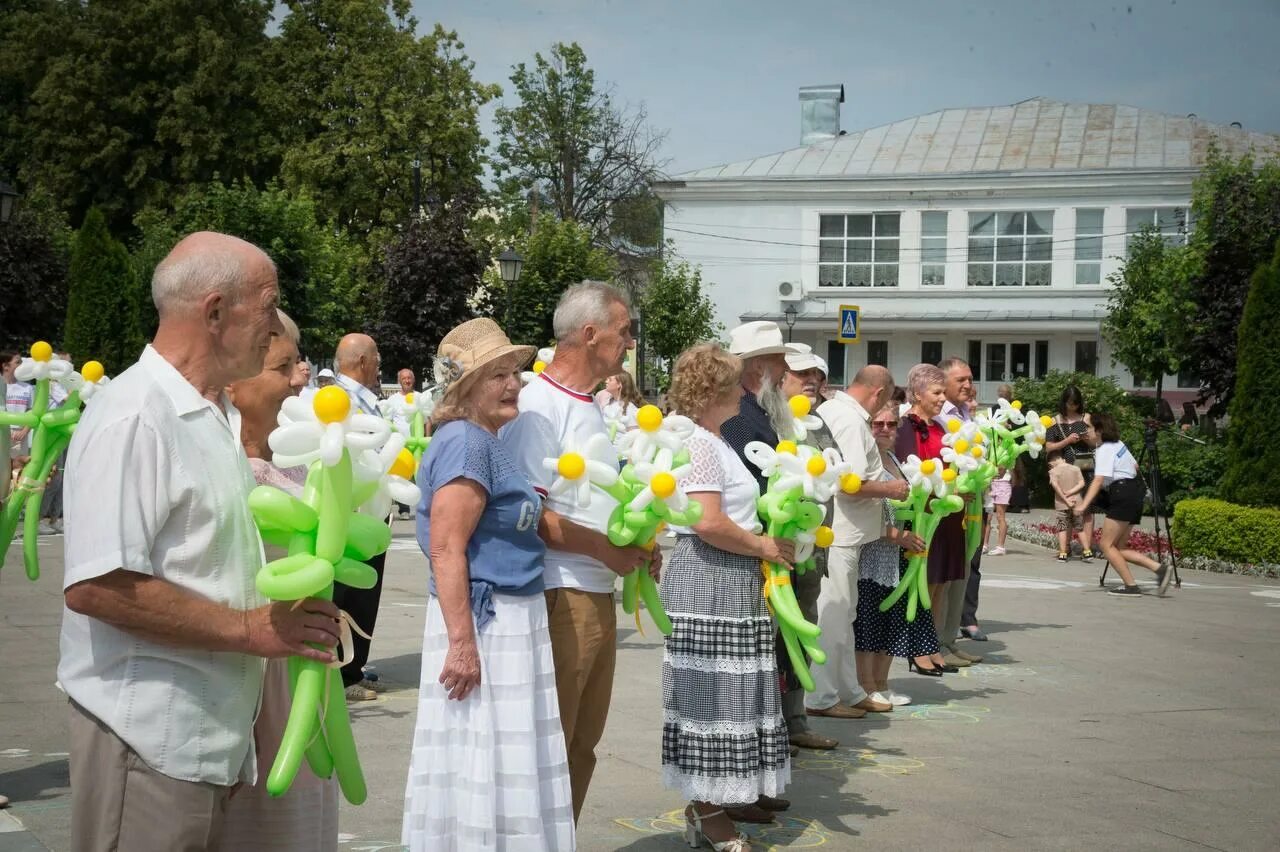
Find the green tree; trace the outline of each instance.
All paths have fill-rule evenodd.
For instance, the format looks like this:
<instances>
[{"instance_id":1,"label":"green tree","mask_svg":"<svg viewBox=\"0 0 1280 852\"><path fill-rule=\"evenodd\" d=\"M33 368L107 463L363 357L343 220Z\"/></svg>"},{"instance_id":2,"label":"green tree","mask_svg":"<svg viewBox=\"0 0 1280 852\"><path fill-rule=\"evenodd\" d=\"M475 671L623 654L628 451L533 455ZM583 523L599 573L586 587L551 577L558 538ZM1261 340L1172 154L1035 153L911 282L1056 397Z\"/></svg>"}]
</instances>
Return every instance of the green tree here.
<instances>
[{"instance_id":1,"label":"green tree","mask_svg":"<svg viewBox=\"0 0 1280 852\"><path fill-rule=\"evenodd\" d=\"M1186 317L1193 309L1188 283L1197 262L1196 250L1192 247L1169 245L1154 228L1147 227L1131 239L1127 256L1120 270L1109 277L1108 312L1102 324L1103 334L1111 345L1113 357L1137 376L1154 377L1158 399L1161 395L1163 377L1167 374L1177 374L1183 365L1183 354L1188 346Z\"/></svg>"},{"instance_id":2,"label":"green tree","mask_svg":"<svg viewBox=\"0 0 1280 852\"><path fill-rule=\"evenodd\" d=\"M17 207L9 224L0 224L0 331L0 345L24 349L32 342L42 339L57 344L61 339L66 313L68 257L72 235L61 216L40 197L25 197Z\"/></svg>"},{"instance_id":3,"label":"green tree","mask_svg":"<svg viewBox=\"0 0 1280 852\"><path fill-rule=\"evenodd\" d=\"M417 38L408 0L290 0L280 31L267 50L268 73L258 93L274 127L279 128L278 153L287 186L307 189L325 212L373 250L388 244L395 230L410 221L413 204L412 161L421 160L427 194L446 199L479 188L483 146L477 110L499 93L498 87L478 83L456 34L437 26L430 35Z\"/></svg>"},{"instance_id":4,"label":"green tree","mask_svg":"<svg viewBox=\"0 0 1280 852\"><path fill-rule=\"evenodd\" d=\"M645 350L654 357L649 364L660 390L665 391L669 383L671 367L680 353L697 343L715 339L724 329L715 319L715 306L705 290L699 269L682 260L676 261L669 258L655 262L652 274L640 297L640 309Z\"/></svg>"},{"instance_id":5,"label":"green tree","mask_svg":"<svg viewBox=\"0 0 1280 852\"><path fill-rule=\"evenodd\" d=\"M313 357L331 355L341 334L360 329L369 318L364 307L370 299L367 256L356 242L319 219L316 203L305 193L292 193L273 185L261 190L243 182L228 187L217 183L194 187L174 200L170 208L149 210L137 218L141 236L133 255L139 281L149 282L156 266L180 238L194 231L212 230L237 236L262 248L276 263L282 307L302 330L302 352ZM155 329L156 315L147 289L140 289L140 302L137 306L143 333L148 339Z\"/></svg>"},{"instance_id":6,"label":"green tree","mask_svg":"<svg viewBox=\"0 0 1280 852\"><path fill-rule=\"evenodd\" d=\"M21 3L25 8L5 18L0 94L7 94L0 116L0 159L16 166L23 184L47 190L77 225L91 205L100 207L114 233L124 233L138 210L157 203L188 182L259 174L265 129L252 92L261 74L258 59L267 40L264 30L273 4L268 0L229 0L217 4L194 0L137 0L133 2L81 2L72 0ZM22 92L9 102L7 92Z\"/></svg>"},{"instance_id":7,"label":"green tree","mask_svg":"<svg viewBox=\"0 0 1280 852\"><path fill-rule=\"evenodd\" d=\"M510 338L516 343L545 346L553 341L552 317L560 296L571 285L586 279L607 280L613 277L616 265L608 253L594 246L588 229L572 221L558 221L549 217L539 221L537 231L514 240L514 247L526 258L520 280L509 290L492 267L486 273L486 302L495 318L504 325Z\"/></svg>"},{"instance_id":8,"label":"green tree","mask_svg":"<svg viewBox=\"0 0 1280 852\"><path fill-rule=\"evenodd\" d=\"M63 345L77 363L94 358L104 365L109 375L115 375L137 360L141 347L135 331L134 300L135 279L127 250L109 234L104 214L96 208L90 208L73 244L68 280L68 294Z\"/></svg>"},{"instance_id":9,"label":"green tree","mask_svg":"<svg viewBox=\"0 0 1280 852\"><path fill-rule=\"evenodd\" d=\"M1235 389L1237 364L1236 333L1255 269L1269 261L1275 244L1280 237L1280 161L1273 158L1259 164L1248 157L1233 160L1214 149L1194 187L1192 208L1194 223L1190 240L1203 261L1191 281L1190 295L1195 307L1184 321L1189 330L1184 361L1200 378L1202 395L1215 400L1210 413L1221 414L1227 411Z\"/></svg>"},{"instance_id":10,"label":"green tree","mask_svg":"<svg viewBox=\"0 0 1280 852\"><path fill-rule=\"evenodd\" d=\"M531 191L539 196L539 205L559 219L576 221L587 227L598 243L608 234L616 206L648 193L649 186L660 175L662 164L658 158L665 135L650 129L643 105L627 111L615 105L610 90L598 87L583 49L576 43L554 43L548 57L536 53L531 67L522 62L514 66L510 81L519 102L513 107L499 107L494 116L499 138L494 165L504 203L512 212L524 209ZM625 218L635 219L634 211L628 207Z\"/></svg>"},{"instance_id":11,"label":"green tree","mask_svg":"<svg viewBox=\"0 0 1280 852\"><path fill-rule=\"evenodd\" d=\"M412 368L419 377L430 375L429 368L439 342L448 331L461 322L477 315L476 300L482 289L484 275L489 259L487 247L468 233L476 202L474 197L438 207L413 224L386 249L386 276L379 303L379 314L373 333L385 364L392 369Z\"/></svg>"},{"instance_id":12,"label":"green tree","mask_svg":"<svg viewBox=\"0 0 1280 852\"><path fill-rule=\"evenodd\" d=\"M1220 489L1226 498L1237 503L1258 506L1280 506L1280 478L1275 474L1280 467L1280 444L1275 439L1275 425L1280 418L1280 326L1276 322L1276 307L1280 302L1280 245L1278 241L1272 260L1254 273L1238 329L1237 344L1236 386L1230 407L1230 426L1228 432L1228 465Z\"/></svg>"}]
</instances>

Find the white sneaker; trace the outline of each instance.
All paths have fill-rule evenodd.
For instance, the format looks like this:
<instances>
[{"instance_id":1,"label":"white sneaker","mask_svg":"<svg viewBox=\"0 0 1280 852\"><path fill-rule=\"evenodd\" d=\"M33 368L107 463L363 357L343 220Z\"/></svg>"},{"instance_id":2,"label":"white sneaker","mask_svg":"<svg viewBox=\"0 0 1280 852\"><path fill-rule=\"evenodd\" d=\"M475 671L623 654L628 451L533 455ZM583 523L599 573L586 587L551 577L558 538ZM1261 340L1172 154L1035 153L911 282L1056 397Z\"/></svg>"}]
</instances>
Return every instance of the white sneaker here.
<instances>
[{"instance_id":1,"label":"white sneaker","mask_svg":"<svg viewBox=\"0 0 1280 852\"><path fill-rule=\"evenodd\" d=\"M884 692L880 692L874 693L873 697L877 700L884 701L891 704L896 707L904 706L910 704L912 700L910 696L891 690Z\"/></svg>"},{"instance_id":2,"label":"white sneaker","mask_svg":"<svg viewBox=\"0 0 1280 852\"><path fill-rule=\"evenodd\" d=\"M1004 547L997 546L989 551L989 555L994 556L1001 556L1006 555L1007 551Z\"/></svg>"},{"instance_id":3,"label":"white sneaker","mask_svg":"<svg viewBox=\"0 0 1280 852\"><path fill-rule=\"evenodd\" d=\"M54 535L59 531L54 528L54 526L44 521L40 521L38 527L39 535Z\"/></svg>"},{"instance_id":4,"label":"white sneaker","mask_svg":"<svg viewBox=\"0 0 1280 852\"><path fill-rule=\"evenodd\" d=\"M982 548L982 554L985 554L984 555L989 553L989 549L985 544Z\"/></svg>"}]
</instances>

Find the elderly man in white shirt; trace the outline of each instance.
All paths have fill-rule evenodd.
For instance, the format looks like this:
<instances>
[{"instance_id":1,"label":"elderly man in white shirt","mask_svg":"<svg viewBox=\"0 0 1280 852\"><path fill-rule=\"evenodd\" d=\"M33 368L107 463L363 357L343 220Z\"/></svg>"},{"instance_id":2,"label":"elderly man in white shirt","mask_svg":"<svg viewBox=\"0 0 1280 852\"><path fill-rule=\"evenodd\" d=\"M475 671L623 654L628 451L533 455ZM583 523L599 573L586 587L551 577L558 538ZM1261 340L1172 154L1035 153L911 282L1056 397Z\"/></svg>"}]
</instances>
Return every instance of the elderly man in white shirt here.
<instances>
[{"instance_id":1,"label":"elderly man in white shirt","mask_svg":"<svg viewBox=\"0 0 1280 852\"><path fill-rule=\"evenodd\" d=\"M828 552L827 575L822 580L818 601L818 625L822 631L822 645L828 656L826 665L810 667L816 688L804 698L809 715L856 719L867 713L892 711L892 705L872 700L858 682L855 664L855 645L852 624L857 608L858 559L862 545L880 538L883 526L881 498L905 499L909 488L904 480L882 481L883 469L879 451L869 427L870 417L888 400L895 384L886 368L870 364L858 371L846 392L838 392L816 410L827 425L844 460L862 480L862 488L854 495L840 494L836 497L833 523L834 543Z\"/></svg>"},{"instance_id":2,"label":"elderly man in white shirt","mask_svg":"<svg viewBox=\"0 0 1280 852\"><path fill-rule=\"evenodd\" d=\"M246 502L255 482L239 439L239 414L223 392L228 384L260 373L277 319L278 290L274 265L261 250L231 236L198 232L182 239L155 271L151 290L160 316L157 333L138 361L103 390L85 412L69 448L66 479L65 600L58 679L70 699L71 846L78 851L178 852L216 847L227 802L237 784L257 777L253 725L260 698L265 658L299 655L329 663L338 634L335 606L323 600L266 604L255 589L255 576L262 564L262 546Z\"/></svg>"}]
</instances>

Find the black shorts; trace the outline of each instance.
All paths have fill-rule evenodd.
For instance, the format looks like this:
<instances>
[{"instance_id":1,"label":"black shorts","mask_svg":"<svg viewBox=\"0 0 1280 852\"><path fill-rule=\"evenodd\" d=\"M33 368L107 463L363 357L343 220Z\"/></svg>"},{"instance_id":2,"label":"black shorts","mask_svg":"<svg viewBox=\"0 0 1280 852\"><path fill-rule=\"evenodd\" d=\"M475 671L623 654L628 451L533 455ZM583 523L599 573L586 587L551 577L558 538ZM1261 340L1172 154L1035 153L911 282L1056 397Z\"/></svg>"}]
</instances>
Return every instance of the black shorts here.
<instances>
[{"instance_id":1,"label":"black shorts","mask_svg":"<svg viewBox=\"0 0 1280 852\"><path fill-rule=\"evenodd\" d=\"M1105 518L1136 525L1141 522L1146 495L1146 488L1143 479L1135 478L1115 480L1108 484L1106 491L1108 497Z\"/></svg>"}]
</instances>

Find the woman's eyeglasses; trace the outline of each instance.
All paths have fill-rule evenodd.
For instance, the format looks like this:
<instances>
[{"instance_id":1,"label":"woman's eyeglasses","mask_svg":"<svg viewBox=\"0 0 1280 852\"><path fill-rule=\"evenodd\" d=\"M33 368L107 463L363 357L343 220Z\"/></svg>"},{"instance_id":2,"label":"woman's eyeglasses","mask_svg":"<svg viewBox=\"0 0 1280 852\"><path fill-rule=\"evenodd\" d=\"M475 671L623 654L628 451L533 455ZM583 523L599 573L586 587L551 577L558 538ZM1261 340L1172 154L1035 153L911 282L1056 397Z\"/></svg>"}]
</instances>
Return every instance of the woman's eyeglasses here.
<instances>
[{"instance_id":1,"label":"woman's eyeglasses","mask_svg":"<svg viewBox=\"0 0 1280 852\"><path fill-rule=\"evenodd\" d=\"M883 429L896 429L898 426L898 421L872 421L870 426L874 429L876 428Z\"/></svg>"}]
</instances>

